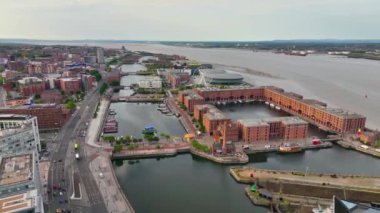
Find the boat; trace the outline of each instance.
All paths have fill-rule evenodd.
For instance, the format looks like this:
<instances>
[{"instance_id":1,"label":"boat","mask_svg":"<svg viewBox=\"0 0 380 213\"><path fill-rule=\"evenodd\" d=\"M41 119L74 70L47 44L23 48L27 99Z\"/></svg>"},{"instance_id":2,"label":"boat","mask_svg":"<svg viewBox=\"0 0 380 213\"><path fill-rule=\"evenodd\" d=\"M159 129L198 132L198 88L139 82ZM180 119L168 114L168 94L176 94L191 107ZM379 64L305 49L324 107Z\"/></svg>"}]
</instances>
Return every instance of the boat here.
<instances>
[{"instance_id":1,"label":"boat","mask_svg":"<svg viewBox=\"0 0 380 213\"><path fill-rule=\"evenodd\" d=\"M282 109L278 106L275 106L276 111L277 110L281 110Z\"/></svg>"},{"instance_id":2,"label":"boat","mask_svg":"<svg viewBox=\"0 0 380 213\"><path fill-rule=\"evenodd\" d=\"M293 153L302 152L303 150L304 149L300 146L296 144L292 144L286 143L287 144L283 144L279 146L278 151L278 152L283 153Z\"/></svg>"},{"instance_id":3,"label":"boat","mask_svg":"<svg viewBox=\"0 0 380 213\"><path fill-rule=\"evenodd\" d=\"M275 106L275 105L271 103L270 106L272 108L276 107Z\"/></svg>"},{"instance_id":4,"label":"boat","mask_svg":"<svg viewBox=\"0 0 380 213\"><path fill-rule=\"evenodd\" d=\"M265 104L268 105L269 105L269 102L266 101Z\"/></svg>"},{"instance_id":5,"label":"boat","mask_svg":"<svg viewBox=\"0 0 380 213\"><path fill-rule=\"evenodd\" d=\"M227 103L226 102L222 102L223 105L227 105Z\"/></svg>"},{"instance_id":6,"label":"boat","mask_svg":"<svg viewBox=\"0 0 380 213\"><path fill-rule=\"evenodd\" d=\"M238 100L238 101L240 104L244 102L242 100Z\"/></svg>"},{"instance_id":7,"label":"boat","mask_svg":"<svg viewBox=\"0 0 380 213\"><path fill-rule=\"evenodd\" d=\"M217 104L218 105L220 105L222 103L218 101Z\"/></svg>"},{"instance_id":8,"label":"boat","mask_svg":"<svg viewBox=\"0 0 380 213\"><path fill-rule=\"evenodd\" d=\"M114 112L116 111L110 110L108 114L111 115L116 115L118 113Z\"/></svg>"}]
</instances>

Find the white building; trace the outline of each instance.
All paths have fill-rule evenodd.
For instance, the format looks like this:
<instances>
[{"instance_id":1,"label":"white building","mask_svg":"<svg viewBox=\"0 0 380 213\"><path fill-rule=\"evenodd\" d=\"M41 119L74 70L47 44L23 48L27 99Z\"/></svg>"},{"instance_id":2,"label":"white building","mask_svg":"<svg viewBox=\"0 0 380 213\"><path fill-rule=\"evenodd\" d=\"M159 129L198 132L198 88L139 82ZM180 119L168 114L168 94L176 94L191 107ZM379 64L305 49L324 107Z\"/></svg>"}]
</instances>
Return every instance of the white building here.
<instances>
[{"instance_id":1,"label":"white building","mask_svg":"<svg viewBox=\"0 0 380 213\"><path fill-rule=\"evenodd\" d=\"M157 77L147 77L138 82L139 88L146 89L161 89L162 87L162 82L161 78Z\"/></svg>"},{"instance_id":2,"label":"white building","mask_svg":"<svg viewBox=\"0 0 380 213\"><path fill-rule=\"evenodd\" d=\"M40 139L38 129L37 117L27 115L1 114L0 117L0 203L4 200L14 200L17 202L24 203L24 205L14 205L13 207L18 210L16 211L9 207L1 206L0 212L43 212L43 209L41 193L41 185L39 171L39 163Z\"/></svg>"},{"instance_id":3,"label":"white building","mask_svg":"<svg viewBox=\"0 0 380 213\"><path fill-rule=\"evenodd\" d=\"M104 64L105 62L104 57L104 53L103 48L97 48L97 63L100 64Z\"/></svg>"}]
</instances>

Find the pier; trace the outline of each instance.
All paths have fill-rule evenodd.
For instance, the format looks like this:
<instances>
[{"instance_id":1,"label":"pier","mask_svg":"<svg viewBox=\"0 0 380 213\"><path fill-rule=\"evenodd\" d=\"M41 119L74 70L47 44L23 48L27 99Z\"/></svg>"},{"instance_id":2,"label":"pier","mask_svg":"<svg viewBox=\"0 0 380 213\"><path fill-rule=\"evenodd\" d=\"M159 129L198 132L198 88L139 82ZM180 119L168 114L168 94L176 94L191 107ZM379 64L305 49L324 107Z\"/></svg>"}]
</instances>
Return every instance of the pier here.
<instances>
[{"instance_id":1,"label":"pier","mask_svg":"<svg viewBox=\"0 0 380 213\"><path fill-rule=\"evenodd\" d=\"M246 191L249 197L254 197L259 199L251 199L253 203L270 205L268 204L278 203L282 206L285 201L302 206L306 205L313 206L312 204L325 204L335 196L348 200L365 203L376 202L380 202L380 177L375 177L340 174L328 174L318 173L295 171L267 170L263 169L256 169L248 167L236 167L230 169L230 174L237 182L249 184L255 184L259 195L252 195L257 192ZM259 193L264 191L271 195L265 198ZM266 198L267 202L265 202L261 200Z\"/></svg>"}]
</instances>

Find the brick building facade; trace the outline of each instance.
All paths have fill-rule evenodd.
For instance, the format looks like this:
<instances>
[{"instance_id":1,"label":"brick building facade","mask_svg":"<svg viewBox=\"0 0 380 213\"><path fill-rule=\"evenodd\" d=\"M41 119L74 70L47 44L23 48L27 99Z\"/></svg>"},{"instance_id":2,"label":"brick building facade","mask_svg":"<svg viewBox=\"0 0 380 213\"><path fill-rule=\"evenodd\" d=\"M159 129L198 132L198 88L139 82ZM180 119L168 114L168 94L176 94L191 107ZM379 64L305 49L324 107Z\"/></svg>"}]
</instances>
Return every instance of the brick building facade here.
<instances>
[{"instance_id":1,"label":"brick building facade","mask_svg":"<svg viewBox=\"0 0 380 213\"><path fill-rule=\"evenodd\" d=\"M32 115L37 117L38 125L40 130L58 129L58 128L62 127L67 120L70 116L70 111L65 108L61 105L54 104L50 104L48 105L37 105L31 106L24 108L4 108L0 109L0 114L13 114Z\"/></svg>"}]
</instances>

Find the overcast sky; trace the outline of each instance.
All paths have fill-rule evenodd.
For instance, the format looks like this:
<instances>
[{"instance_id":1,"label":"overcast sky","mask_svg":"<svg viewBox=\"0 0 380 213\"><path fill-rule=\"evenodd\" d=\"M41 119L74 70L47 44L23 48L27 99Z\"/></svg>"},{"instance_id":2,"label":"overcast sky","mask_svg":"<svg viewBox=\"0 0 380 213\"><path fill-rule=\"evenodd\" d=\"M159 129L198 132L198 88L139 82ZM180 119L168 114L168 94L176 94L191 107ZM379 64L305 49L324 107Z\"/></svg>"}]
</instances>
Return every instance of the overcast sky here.
<instances>
[{"instance_id":1,"label":"overcast sky","mask_svg":"<svg viewBox=\"0 0 380 213\"><path fill-rule=\"evenodd\" d=\"M380 39L380 0L0 0L0 38L49 39L118 39L141 40L261 40L286 39L323 39L327 38L346 39Z\"/></svg>"}]
</instances>

